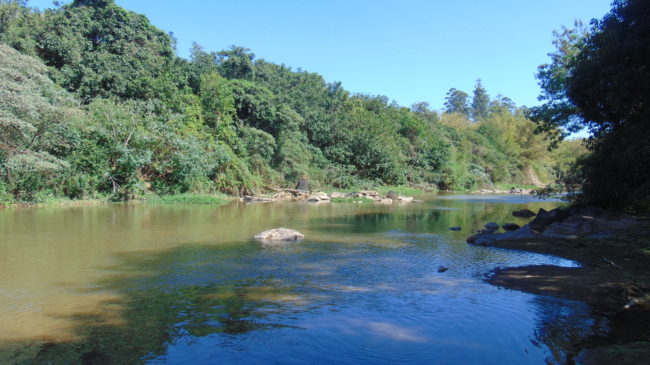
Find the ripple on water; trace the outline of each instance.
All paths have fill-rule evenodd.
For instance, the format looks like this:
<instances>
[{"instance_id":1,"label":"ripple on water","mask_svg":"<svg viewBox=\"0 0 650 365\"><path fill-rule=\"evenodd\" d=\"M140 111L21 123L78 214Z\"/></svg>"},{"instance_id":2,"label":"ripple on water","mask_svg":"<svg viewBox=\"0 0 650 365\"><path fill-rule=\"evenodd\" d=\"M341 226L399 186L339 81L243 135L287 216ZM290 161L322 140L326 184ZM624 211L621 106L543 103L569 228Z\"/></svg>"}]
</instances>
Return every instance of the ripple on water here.
<instances>
[{"instance_id":1,"label":"ripple on water","mask_svg":"<svg viewBox=\"0 0 650 365\"><path fill-rule=\"evenodd\" d=\"M65 330L70 336L40 348L23 363L78 363L83 355L118 363L212 363L217 359L223 363L473 363L496 364L543 363L549 359L559 362L571 342L588 335L595 322L585 305L501 289L485 284L483 275L498 266L545 264L576 266L575 262L545 255L466 245L466 235L490 219L500 223L511 220L512 209L552 209L554 202L539 203L523 197L431 197L423 203L406 206L363 206L351 204L207 207L105 207L12 214L0 211L0 224L8 228L7 238L0 247L0 320L25 316L10 328L23 337L12 348L26 349L47 336ZM251 236L270 227L294 227L307 235L301 243L267 246L251 240ZM449 232L449 226L463 226L462 232ZM7 344L0 339L0 361ZM39 315L32 313L36 307L43 309ZM439 274L438 266L450 268Z\"/></svg>"}]
</instances>

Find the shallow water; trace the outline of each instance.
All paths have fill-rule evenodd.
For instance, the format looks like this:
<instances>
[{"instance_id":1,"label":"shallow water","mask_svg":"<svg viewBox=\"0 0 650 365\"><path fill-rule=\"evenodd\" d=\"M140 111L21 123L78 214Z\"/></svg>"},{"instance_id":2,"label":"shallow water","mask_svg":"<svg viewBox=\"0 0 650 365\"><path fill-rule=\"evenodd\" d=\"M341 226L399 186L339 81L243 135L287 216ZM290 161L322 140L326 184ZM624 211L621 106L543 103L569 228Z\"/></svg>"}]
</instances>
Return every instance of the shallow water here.
<instances>
[{"instance_id":1,"label":"shallow water","mask_svg":"<svg viewBox=\"0 0 650 365\"><path fill-rule=\"evenodd\" d=\"M488 221L526 223L510 215L514 209L551 209L560 204L556 201L540 201L523 196L484 196L428 195L423 203L389 205L338 203L324 204L292 203L246 205L238 203L223 207L118 205L94 207L7 209L0 212L0 363L271 363L460 363L505 364L565 362L571 351L570 345L606 328L606 324L592 316L584 304L496 288L483 282L484 275L494 267L533 264L576 265L570 261L543 255L466 245L465 238ZM304 233L307 239L297 244L264 245L249 238L256 233L272 227L291 227ZM462 226L460 233L447 230L450 226ZM438 274L441 265L450 269Z\"/></svg>"}]
</instances>

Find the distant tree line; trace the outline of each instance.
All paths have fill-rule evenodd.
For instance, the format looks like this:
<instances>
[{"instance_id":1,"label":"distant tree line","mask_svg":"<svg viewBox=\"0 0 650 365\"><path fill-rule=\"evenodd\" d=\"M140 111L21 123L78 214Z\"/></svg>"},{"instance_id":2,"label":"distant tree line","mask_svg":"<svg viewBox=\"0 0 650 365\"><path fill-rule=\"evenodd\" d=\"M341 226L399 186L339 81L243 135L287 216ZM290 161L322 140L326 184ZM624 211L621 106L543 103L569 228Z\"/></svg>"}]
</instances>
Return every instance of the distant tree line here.
<instances>
[{"instance_id":1,"label":"distant tree line","mask_svg":"<svg viewBox=\"0 0 650 365\"><path fill-rule=\"evenodd\" d=\"M312 186L344 188L390 184L423 184L444 189L467 189L498 184L526 184L534 178L550 182L569 166L569 154L548 151L544 138L553 133L552 129L535 135L535 124L525 116L528 111L504 97L490 98L478 79L471 102L466 93L452 88L447 97L444 114L437 113L424 102L408 107L399 106L385 97L349 93L338 83L326 82L321 75L258 59L249 49L234 46L214 53L194 44L189 60L176 56L174 38L153 26L146 17L121 8L111 0L79 0L43 11L28 7L25 1L0 0L0 203L43 201L49 197L135 199L147 194L172 194L186 192L244 194L275 187L293 187L302 176L310 179Z\"/></svg>"}]
</instances>

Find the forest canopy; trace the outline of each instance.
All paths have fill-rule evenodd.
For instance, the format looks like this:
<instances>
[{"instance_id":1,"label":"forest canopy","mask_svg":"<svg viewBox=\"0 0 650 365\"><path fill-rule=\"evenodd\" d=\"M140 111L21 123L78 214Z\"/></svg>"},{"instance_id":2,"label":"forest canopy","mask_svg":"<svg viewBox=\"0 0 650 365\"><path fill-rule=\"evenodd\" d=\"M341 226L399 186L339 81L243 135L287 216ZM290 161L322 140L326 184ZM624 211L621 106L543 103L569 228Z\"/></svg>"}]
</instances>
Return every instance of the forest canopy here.
<instances>
[{"instance_id":1,"label":"forest canopy","mask_svg":"<svg viewBox=\"0 0 650 365\"><path fill-rule=\"evenodd\" d=\"M24 1L0 0L0 135L0 203L38 202L51 197L83 198L106 197L116 200L138 199L148 194L203 193L220 192L239 195L280 187L293 187L300 178L308 178L314 188L342 188L413 184L433 188L462 190L503 185L551 183L565 174L576 154L574 143L562 143L554 153L548 150L548 137L557 132L551 128L537 134L525 107L518 107L505 96L491 97L478 79L472 94L451 88L442 113L432 110L425 101L406 108L389 101L388 97L350 93L338 82L327 82L321 75L258 59L251 50L236 46L220 51L209 51L195 43L189 60L176 56L174 38L152 25L146 17L122 8L110 0L79 0L42 12L28 7Z\"/></svg>"}]
</instances>

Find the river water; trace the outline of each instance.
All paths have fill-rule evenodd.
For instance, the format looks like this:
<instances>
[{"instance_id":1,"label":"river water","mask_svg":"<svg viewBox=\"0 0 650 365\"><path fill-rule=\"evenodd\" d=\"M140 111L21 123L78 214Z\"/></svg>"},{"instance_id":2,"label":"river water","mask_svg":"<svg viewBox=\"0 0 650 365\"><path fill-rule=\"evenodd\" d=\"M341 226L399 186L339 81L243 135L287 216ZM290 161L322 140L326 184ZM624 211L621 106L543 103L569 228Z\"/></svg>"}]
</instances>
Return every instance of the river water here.
<instances>
[{"instance_id":1,"label":"river water","mask_svg":"<svg viewBox=\"0 0 650 365\"><path fill-rule=\"evenodd\" d=\"M0 213L0 363L204 364L227 363L297 364L302 363L456 363L507 364L565 362L572 344L604 328L584 304L497 288L484 282L485 274L495 267L534 264L576 265L571 261L537 254L466 245L465 238L488 221L526 223L510 214L514 209L552 209L560 203L517 196L426 195L423 202L403 205L281 203L246 205L238 202L225 206L112 205L88 207L4 209ZM296 228L307 237L300 243L268 245L250 239L256 233L274 227ZM447 230L452 226L462 226L460 233ZM439 265L450 269L439 274Z\"/></svg>"}]
</instances>

